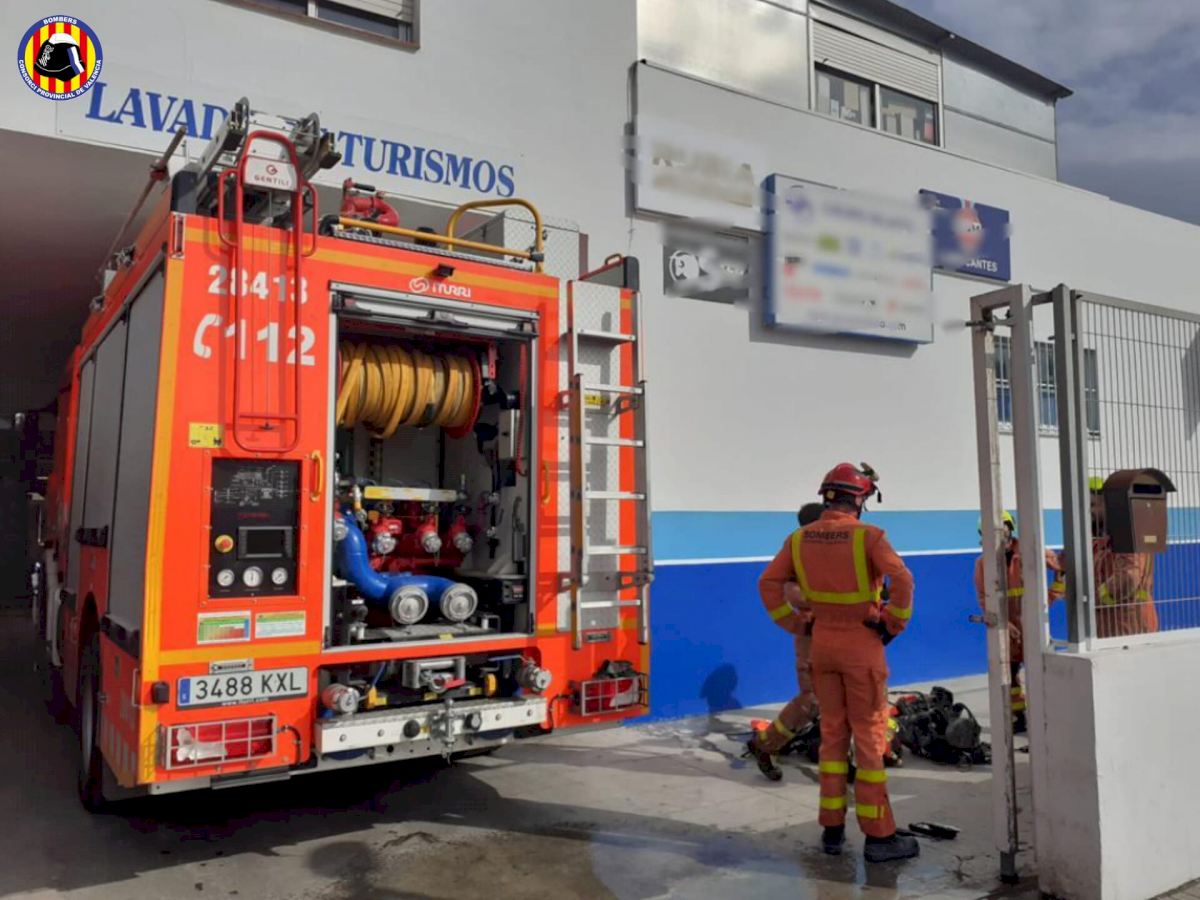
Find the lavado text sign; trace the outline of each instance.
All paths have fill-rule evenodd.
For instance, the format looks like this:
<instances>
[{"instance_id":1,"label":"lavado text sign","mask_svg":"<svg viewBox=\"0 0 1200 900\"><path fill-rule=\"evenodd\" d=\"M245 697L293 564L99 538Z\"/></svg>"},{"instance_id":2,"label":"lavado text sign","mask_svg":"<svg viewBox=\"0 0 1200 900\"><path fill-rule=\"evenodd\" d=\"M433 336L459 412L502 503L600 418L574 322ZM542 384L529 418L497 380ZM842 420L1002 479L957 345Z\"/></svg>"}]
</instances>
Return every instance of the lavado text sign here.
<instances>
[{"instance_id":1,"label":"lavado text sign","mask_svg":"<svg viewBox=\"0 0 1200 900\"><path fill-rule=\"evenodd\" d=\"M404 140L366 130L389 126L376 123L360 129L328 127L343 158L333 172L338 183L346 177L389 176L409 182L448 187L505 198L516 194L516 163L490 158L475 150L446 144L447 138L434 135L415 135ZM92 89L81 121L59 121L63 133L146 149L160 149L167 141L156 136L173 134L183 127L189 136L207 143L219 130L229 114L227 107L174 92L137 85L119 86L114 82L97 81ZM189 151L194 158L197 149Z\"/></svg>"}]
</instances>

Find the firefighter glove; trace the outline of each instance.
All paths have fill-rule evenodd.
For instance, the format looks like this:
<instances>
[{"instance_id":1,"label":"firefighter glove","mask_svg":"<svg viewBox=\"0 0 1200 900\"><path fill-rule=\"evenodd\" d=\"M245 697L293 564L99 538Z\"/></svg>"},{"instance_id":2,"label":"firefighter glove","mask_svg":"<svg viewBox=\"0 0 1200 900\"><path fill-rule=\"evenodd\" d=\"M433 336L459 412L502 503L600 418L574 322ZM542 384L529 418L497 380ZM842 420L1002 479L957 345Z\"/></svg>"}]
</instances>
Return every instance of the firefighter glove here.
<instances>
[{"instance_id":1,"label":"firefighter glove","mask_svg":"<svg viewBox=\"0 0 1200 900\"><path fill-rule=\"evenodd\" d=\"M876 632L879 636L884 646L886 646L894 639L895 635L890 632L882 621L865 621L864 626Z\"/></svg>"}]
</instances>

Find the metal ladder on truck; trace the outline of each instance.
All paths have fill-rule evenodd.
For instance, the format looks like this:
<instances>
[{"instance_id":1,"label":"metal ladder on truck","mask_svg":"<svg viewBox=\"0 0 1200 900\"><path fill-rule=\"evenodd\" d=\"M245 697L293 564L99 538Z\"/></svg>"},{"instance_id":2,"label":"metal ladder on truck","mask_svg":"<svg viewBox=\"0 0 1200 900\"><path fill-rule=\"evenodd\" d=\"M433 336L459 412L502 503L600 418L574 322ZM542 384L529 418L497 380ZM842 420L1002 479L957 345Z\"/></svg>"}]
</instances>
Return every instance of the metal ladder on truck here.
<instances>
[{"instance_id":1,"label":"metal ladder on truck","mask_svg":"<svg viewBox=\"0 0 1200 900\"><path fill-rule=\"evenodd\" d=\"M649 586L653 579L646 429L645 381L643 375L640 296L637 290L637 261L620 255L608 258L602 267L568 283L567 302L569 444L571 564L567 583L571 597L571 626L574 648L610 639L614 631L623 627L622 612L634 607L639 643L649 643Z\"/></svg>"},{"instance_id":2,"label":"metal ladder on truck","mask_svg":"<svg viewBox=\"0 0 1200 900\"><path fill-rule=\"evenodd\" d=\"M232 366L233 442L245 451L288 452L299 440L303 349L301 314L304 290L302 261L316 250L316 197L308 179L317 169L335 166L339 159L331 134L322 132L316 113L299 120L253 111L244 97L234 107L195 167L195 207L215 211L220 242L230 251L229 288L235 352ZM242 232L247 222L281 226L288 235L288 263L283 272L270 280L288 302L281 304L282 319L259 311L263 304L245 303L247 290L254 290L246 273L260 268L248 264L247 255L252 255ZM281 346L268 356L268 364L282 357L284 366L261 365L246 343L263 334L276 335ZM306 211L310 216L306 233Z\"/></svg>"}]
</instances>

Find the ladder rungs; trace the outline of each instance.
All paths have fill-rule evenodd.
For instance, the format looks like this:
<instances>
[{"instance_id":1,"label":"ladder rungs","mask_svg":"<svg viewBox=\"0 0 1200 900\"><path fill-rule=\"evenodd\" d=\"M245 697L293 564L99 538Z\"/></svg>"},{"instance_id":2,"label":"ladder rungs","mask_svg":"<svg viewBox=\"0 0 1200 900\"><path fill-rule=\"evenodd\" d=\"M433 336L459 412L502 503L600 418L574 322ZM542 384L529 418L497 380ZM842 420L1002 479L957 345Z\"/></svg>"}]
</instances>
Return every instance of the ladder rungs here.
<instances>
[{"instance_id":1,"label":"ladder rungs","mask_svg":"<svg viewBox=\"0 0 1200 900\"><path fill-rule=\"evenodd\" d=\"M653 580L653 573L648 571L623 572L619 571L593 571L589 574L583 574L579 587L590 585L592 590L611 590L622 591L639 588L651 584ZM562 590L568 590L572 585L572 579L564 579ZM596 587L603 582L605 587Z\"/></svg>"},{"instance_id":2,"label":"ladder rungs","mask_svg":"<svg viewBox=\"0 0 1200 900\"><path fill-rule=\"evenodd\" d=\"M594 384L582 383L581 389L583 393L603 393L633 395L641 395L644 390L640 387L625 385L603 384Z\"/></svg>"},{"instance_id":3,"label":"ladder rungs","mask_svg":"<svg viewBox=\"0 0 1200 900\"><path fill-rule=\"evenodd\" d=\"M622 607L632 607L641 605L641 599L624 600L580 601L579 608L583 610L594 609L600 609Z\"/></svg>"},{"instance_id":4,"label":"ladder rungs","mask_svg":"<svg viewBox=\"0 0 1200 900\"><path fill-rule=\"evenodd\" d=\"M647 554L646 547L642 546L604 545L588 546L588 554L595 556L643 555Z\"/></svg>"},{"instance_id":5,"label":"ladder rungs","mask_svg":"<svg viewBox=\"0 0 1200 900\"><path fill-rule=\"evenodd\" d=\"M585 437L584 443L589 445L621 447L642 448L645 446L644 440L638 439L599 437Z\"/></svg>"},{"instance_id":6,"label":"ladder rungs","mask_svg":"<svg viewBox=\"0 0 1200 900\"><path fill-rule=\"evenodd\" d=\"M616 343L631 343L637 340L636 335L627 333L610 332L601 330L588 330L579 330L575 333L579 338Z\"/></svg>"},{"instance_id":7,"label":"ladder rungs","mask_svg":"<svg viewBox=\"0 0 1200 900\"><path fill-rule=\"evenodd\" d=\"M646 497L645 493L637 492L615 491L584 491L585 499L594 500L644 501Z\"/></svg>"}]
</instances>

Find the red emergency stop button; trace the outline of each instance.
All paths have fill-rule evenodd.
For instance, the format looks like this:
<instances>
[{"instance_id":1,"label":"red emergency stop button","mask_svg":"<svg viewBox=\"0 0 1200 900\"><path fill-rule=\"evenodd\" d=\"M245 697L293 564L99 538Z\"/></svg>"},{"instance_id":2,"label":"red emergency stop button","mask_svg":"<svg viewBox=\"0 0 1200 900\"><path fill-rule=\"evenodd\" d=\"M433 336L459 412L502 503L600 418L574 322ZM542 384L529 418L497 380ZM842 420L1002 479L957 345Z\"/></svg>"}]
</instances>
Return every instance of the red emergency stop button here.
<instances>
[{"instance_id":1,"label":"red emergency stop button","mask_svg":"<svg viewBox=\"0 0 1200 900\"><path fill-rule=\"evenodd\" d=\"M215 549L222 554L231 552L234 547L234 540L230 535L222 534L217 537L214 542Z\"/></svg>"}]
</instances>

